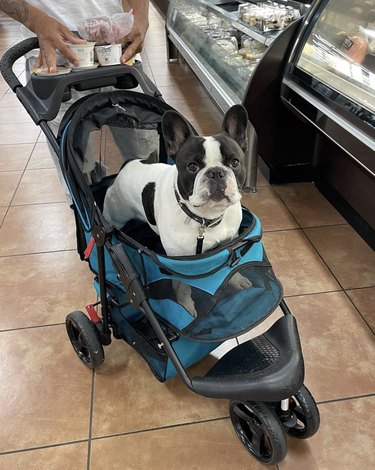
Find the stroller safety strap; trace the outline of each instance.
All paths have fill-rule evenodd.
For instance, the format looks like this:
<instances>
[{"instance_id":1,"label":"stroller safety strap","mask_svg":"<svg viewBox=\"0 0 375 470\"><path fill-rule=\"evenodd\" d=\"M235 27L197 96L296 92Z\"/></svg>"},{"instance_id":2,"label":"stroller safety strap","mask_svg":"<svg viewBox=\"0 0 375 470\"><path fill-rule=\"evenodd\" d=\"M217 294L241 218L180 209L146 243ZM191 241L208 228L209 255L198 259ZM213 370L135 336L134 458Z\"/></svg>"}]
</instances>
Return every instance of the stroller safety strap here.
<instances>
[{"instance_id":1,"label":"stroller safety strap","mask_svg":"<svg viewBox=\"0 0 375 470\"><path fill-rule=\"evenodd\" d=\"M120 279L126 290L126 293L130 303L138 309L144 300L147 300L147 296L140 280L140 275L134 267L130 259L121 244L112 245L109 249L109 253L116 268Z\"/></svg>"},{"instance_id":2,"label":"stroller safety strap","mask_svg":"<svg viewBox=\"0 0 375 470\"><path fill-rule=\"evenodd\" d=\"M95 244L95 240L94 237L91 237L84 252L84 259L87 260L88 260L91 254Z\"/></svg>"},{"instance_id":3,"label":"stroller safety strap","mask_svg":"<svg viewBox=\"0 0 375 470\"><path fill-rule=\"evenodd\" d=\"M199 230L199 234L197 237L196 254L200 254L202 253L204 237L205 229L208 228L215 227L223 220L223 215L219 217L212 219L206 219L195 214L187 207L187 205L182 202L179 194L175 188L174 192L177 201L180 207L187 216L200 224Z\"/></svg>"}]
</instances>

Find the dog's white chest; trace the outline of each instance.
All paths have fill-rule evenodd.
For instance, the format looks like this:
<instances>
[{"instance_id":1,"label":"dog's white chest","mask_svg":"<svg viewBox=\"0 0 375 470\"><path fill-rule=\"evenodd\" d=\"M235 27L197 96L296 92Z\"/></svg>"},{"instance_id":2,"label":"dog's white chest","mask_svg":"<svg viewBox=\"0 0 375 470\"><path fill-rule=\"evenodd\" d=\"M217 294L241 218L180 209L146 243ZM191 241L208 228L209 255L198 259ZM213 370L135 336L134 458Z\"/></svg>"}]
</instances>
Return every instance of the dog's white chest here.
<instances>
[{"instance_id":1,"label":"dog's white chest","mask_svg":"<svg viewBox=\"0 0 375 470\"><path fill-rule=\"evenodd\" d=\"M167 254L171 256L192 255L196 255L199 244L198 237L203 237L202 244L202 252L206 251L231 240L237 235L242 215L240 203L228 208L219 224L212 227L206 227L198 222L190 218L183 212L179 206L172 209L169 217L161 217L160 224L158 221L159 232L162 244Z\"/></svg>"}]
</instances>

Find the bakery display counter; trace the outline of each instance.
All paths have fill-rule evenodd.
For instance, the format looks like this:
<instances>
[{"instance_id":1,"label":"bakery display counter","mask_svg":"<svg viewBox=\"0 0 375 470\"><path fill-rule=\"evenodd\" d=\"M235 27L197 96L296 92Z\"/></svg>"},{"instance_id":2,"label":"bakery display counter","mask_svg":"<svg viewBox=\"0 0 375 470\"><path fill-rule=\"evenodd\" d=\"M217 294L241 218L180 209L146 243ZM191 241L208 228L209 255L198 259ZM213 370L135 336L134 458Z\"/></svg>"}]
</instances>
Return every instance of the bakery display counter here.
<instances>
[{"instance_id":1,"label":"bakery display counter","mask_svg":"<svg viewBox=\"0 0 375 470\"><path fill-rule=\"evenodd\" d=\"M204 0L191 2L186 0L172 0L169 5L167 17L167 35L168 39L189 64L218 104L221 109L225 110L234 103L244 102L250 80L253 75L254 71L267 49L289 25L300 18L307 10L307 6L296 1L270 2L248 2L211 0ZM170 60L178 59L178 55L171 55Z\"/></svg>"},{"instance_id":2,"label":"bakery display counter","mask_svg":"<svg viewBox=\"0 0 375 470\"><path fill-rule=\"evenodd\" d=\"M282 84L282 98L285 105L315 129L317 133L314 145L314 167L317 184L326 195L355 226L371 245L375 247L375 200L372 196L375 192L375 0L323 0L314 6L306 19L305 26L300 32L286 68Z\"/></svg>"}]
</instances>

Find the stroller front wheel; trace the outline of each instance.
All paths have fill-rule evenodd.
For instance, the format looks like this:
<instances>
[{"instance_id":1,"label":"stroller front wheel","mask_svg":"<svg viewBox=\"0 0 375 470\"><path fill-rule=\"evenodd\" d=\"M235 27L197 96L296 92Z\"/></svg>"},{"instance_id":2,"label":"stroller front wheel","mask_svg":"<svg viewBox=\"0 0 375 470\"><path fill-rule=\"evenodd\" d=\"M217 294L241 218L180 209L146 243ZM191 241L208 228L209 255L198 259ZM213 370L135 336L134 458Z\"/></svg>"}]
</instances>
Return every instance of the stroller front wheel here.
<instances>
[{"instance_id":1,"label":"stroller front wheel","mask_svg":"<svg viewBox=\"0 0 375 470\"><path fill-rule=\"evenodd\" d=\"M230 402L230 408L229 408L231 420L235 431L242 443L253 456L263 463L271 465L279 462L284 459L287 452L287 443L285 434L282 425L271 408L260 402L251 402L234 400Z\"/></svg>"},{"instance_id":2,"label":"stroller front wheel","mask_svg":"<svg viewBox=\"0 0 375 470\"><path fill-rule=\"evenodd\" d=\"M76 311L67 315L66 320L66 328L68 336L75 352L81 361L90 369L96 369L104 362L104 351L94 324L82 311Z\"/></svg>"},{"instance_id":3,"label":"stroller front wheel","mask_svg":"<svg viewBox=\"0 0 375 470\"><path fill-rule=\"evenodd\" d=\"M320 416L318 408L314 399L308 389L303 384L300 390L290 399L290 411L297 417L297 424L287 430L288 434L300 439L306 439L314 435L317 431L320 425Z\"/></svg>"}]
</instances>

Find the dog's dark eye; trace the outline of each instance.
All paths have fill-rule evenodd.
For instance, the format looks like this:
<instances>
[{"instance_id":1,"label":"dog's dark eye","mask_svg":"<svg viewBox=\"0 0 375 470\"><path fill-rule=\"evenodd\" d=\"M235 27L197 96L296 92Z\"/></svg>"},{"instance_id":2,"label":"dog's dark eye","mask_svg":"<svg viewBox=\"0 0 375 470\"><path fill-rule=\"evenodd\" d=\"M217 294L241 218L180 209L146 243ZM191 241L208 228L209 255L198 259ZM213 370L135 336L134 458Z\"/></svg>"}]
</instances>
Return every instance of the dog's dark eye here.
<instances>
[{"instance_id":1,"label":"dog's dark eye","mask_svg":"<svg viewBox=\"0 0 375 470\"><path fill-rule=\"evenodd\" d=\"M188 168L190 172L195 173L198 169L198 165L196 163L192 162L188 164Z\"/></svg>"},{"instance_id":2,"label":"dog's dark eye","mask_svg":"<svg viewBox=\"0 0 375 470\"><path fill-rule=\"evenodd\" d=\"M235 168L238 167L239 163L240 163L239 159L235 158L233 158L230 163L231 167Z\"/></svg>"}]
</instances>

